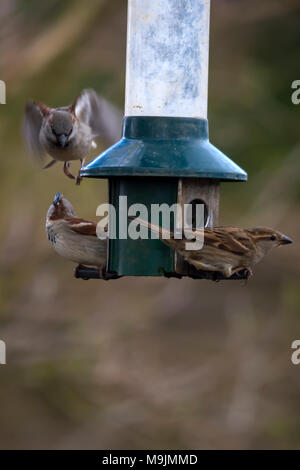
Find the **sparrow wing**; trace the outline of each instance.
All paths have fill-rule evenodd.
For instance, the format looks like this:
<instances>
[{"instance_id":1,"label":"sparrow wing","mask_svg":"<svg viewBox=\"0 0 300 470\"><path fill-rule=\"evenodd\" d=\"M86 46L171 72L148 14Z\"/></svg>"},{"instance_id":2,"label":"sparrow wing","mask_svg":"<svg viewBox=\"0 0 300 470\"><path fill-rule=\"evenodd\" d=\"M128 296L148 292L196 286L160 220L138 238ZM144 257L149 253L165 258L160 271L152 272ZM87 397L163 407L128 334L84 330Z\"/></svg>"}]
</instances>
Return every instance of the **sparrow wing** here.
<instances>
[{"instance_id":1,"label":"sparrow wing","mask_svg":"<svg viewBox=\"0 0 300 470\"><path fill-rule=\"evenodd\" d=\"M81 218L73 217L65 217L65 219L68 223L69 227L72 231L76 232L82 235L88 235L97 236L96 229L96 223Z\"/></svg>"},{"instance_id":2,"label":"sparrow wing","mask_svg":"<svg viewBox=\"0 0 300 470\"><path fill-rule=\"evenodd\" d=\"M244 230L234 227L215 227L213 228L204 228L204 243L203 248L190 252L193 259L200 259L204 256L206 251L205 248L214 248L217 255L219 249L231 255L234 254L241 256L246 255L251 253L251 249L255 248L251 239ZM172 234L169 240L161 240L165 243L173 248L177 251L182 253L182 254L186 252L186 242L192 242L198 235L203 237L203 231L200 230L194 231L186 229L182 239L175 239ZM190 234L190 239L185 237Z\"/></svg>"},{"instance_id":3,"label":"sparrow wing","mask_svg":"<svg viewBox=\"0 0 300 470\"><path fill-rule=\"evenodd\" d=\"M40 165L44 162L45 153L40 143L39 137L41 126L42 126L43 116L39 106L35 101L29 101L26 103L23 121L23 132L24 138L29 155L34 159L34 161Z\"/></svg>"},{"instance_id":4,"label":"sparrow wing","mask_svg":"<svg viewBox=\"0 0 300 470\"><path fill-rule=\"evenodd\" d=\"M204 228L204 246L210 246L220 250L226 251L230 253L234 253L241 256L250 253L255 247L254 242L245 230L235 227L213 227L213 228ZM187 241L192 241L192 237L203 236L203 230L192 231L186 228L181 239L175 239L173 233L165 229L138 218L136 218L129 216L128 218L132 220L135 224L139 224L159 234L159 238L168 245L180 251L185 251L185 245ZM191 235L191 240L185 237Z\"/></svg>"},{"instance_id":5,"label":"sparrow wing","mask_svg":"<svg viewBox=\"0 0 300 470\"><path fill-rule=\"evenodd\" d=\"M118 109L106 100L98 95L93 89L85 89L81 93L72 105L76 116L91 127L93 137L102 137L110 143L114 143L120 139L122 126L122 115Z\"/></svg>"},{"instance_id":6,"label":"sparrow wing","mask_svg":"<svg viewBox=\"0 0 300 470\"><path fill-rule=\"evenodd\" d=\"M245 230L235 227L215 227L210 229L208 228L205 229L204 244L208 246L212 246L219 249L242 256L250 252L250 250L254 248L254 243Z\"/></svg>"}]
</instances>

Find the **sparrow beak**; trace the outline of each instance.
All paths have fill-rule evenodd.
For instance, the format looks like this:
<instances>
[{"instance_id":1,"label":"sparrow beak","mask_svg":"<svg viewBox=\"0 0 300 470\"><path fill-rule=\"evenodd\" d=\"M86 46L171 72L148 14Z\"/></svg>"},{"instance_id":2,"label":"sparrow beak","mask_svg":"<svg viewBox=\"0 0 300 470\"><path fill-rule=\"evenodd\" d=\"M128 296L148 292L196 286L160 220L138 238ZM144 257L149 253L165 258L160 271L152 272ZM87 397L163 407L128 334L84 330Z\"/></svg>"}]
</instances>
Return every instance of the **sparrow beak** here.
<instances>
[{"instance_id":1,"label":"sparrow beak","mask_svg":"<svg viewBox=\"0 0 300 470\"><path fill-rule=\"evenodd\" d=\"M53 202L54 207L58 207L57 206L59 203L62 196L62 194L58 192L55 196Z\"/></svg>"},{"instance_id":2,"label":"sparrow beak","mask_svg":"<svg viewBox=\"0 0 300 470\"><path fill-rule=\"evenodd\" d=\"M278 241L278 245L284 245L293 243L293 240L290 238L284 235L283 235L281 239L279 240Z\"/></svg>"},{"instance_id":3,"label":"sparrow beak","mask_svg":"<svg viewBox=\"0 0 300 470\"><path fill-rule=\"evenodd\" d=\"M65 147L68 139L68 136L64 134L59 134L61 135L57 135L56 138L59 145L63 148Z\"/></svg>"}]
</instances>

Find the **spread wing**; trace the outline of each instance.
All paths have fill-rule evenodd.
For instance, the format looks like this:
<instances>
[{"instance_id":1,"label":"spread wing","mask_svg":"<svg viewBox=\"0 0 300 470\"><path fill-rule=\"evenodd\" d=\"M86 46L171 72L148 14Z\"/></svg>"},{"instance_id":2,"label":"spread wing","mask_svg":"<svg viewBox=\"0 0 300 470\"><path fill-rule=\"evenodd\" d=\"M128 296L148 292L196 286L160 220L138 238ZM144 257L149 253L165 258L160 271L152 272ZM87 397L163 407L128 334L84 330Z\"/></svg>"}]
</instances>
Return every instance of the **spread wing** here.
<instances>
[{"instance_id":1,"label":"spread wing","mask_svg":"<svg viewBox=\"0 0 300 470\"><path fill-rule=\"evenodd\" d=\"M92 128L93 137L102 137L110 143L114 143L120 139L122 127L122 115L118 109L106 100L98 95L93 89L87 89L82 91L73 104L76 116Z\"/></svg>"},{"instance_id":2,"label":"spread wing","mask_svg":"<svg viewBox=\"0 0 300 470\"><path fill-rule=\"evenodd\" d=\"M42 125L43 117L39 104L33 101L29 101L26 103L25 110L23 120L23 133L25 142L29 156L37 163L40 165L44 164L45 152L40 143L39 136L40 130Z\"/></svg>"}]
</instances>

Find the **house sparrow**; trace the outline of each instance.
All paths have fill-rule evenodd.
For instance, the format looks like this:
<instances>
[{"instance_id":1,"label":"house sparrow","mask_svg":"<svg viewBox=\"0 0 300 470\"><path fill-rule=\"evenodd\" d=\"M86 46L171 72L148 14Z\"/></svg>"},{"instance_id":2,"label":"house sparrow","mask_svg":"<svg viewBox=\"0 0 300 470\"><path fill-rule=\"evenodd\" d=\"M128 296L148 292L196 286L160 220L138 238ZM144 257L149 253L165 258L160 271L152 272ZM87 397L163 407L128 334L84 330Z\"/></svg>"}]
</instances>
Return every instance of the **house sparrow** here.
<instances>
[{"instance_id":1,"label":"house sparrow","mask_svg":"<svg viewBox=\"0 0 300 470\"><path fill-rule=\"evenodd\" d=\"M64 161L63 171L68 177L76 180L76 184L81 184L80 169L76 179L69 171L71 160L80 160L82 167L91 147L97 147L94 138L98 136L103 138L112 144L120 138L122 123L121 113L104 99L97 95L93 89L89 90L83 90L71 105L57 108L51 108L42 103L30 101L26 103L23 125L25 140L30 154L38 161L43 164L45 153L54 158L43 168L49 168L58 161Z\"/></svg>"},{"instance_id":2,"label":"house sparrow","mask_svg":"<svg viewBox=\"0 0 300 470\"><path fill-rule=\"evenodd\" d=\"M78 268L87 266L95 266L99 268L100 278L105 272L106 261L107 239L108 237L107 232L103 232L104 239L97 238L96 227L96 223L76 217L71 203L60 193L56 193L53 201L48 210L46 220L46 234L53 247L58 254L69 260L79 264Z\"/></svg>"},{"instance_id":3,"label":"house sparrow","mask_svg":"<svg viewBox=\"0 0 300 470\"><path fill-rule=\"evenodd\" d=\"M221 272L223 276L228 278L242 270L246 270L248 279L252 274L252 268L257 263L275 246L283 245L293 243L290 238L272 229L262 227L247 229L226 226L209 228L204 228L204 243L202 248L198 250L186 250L186 243L192 241L182 236L182 239L175 239L173 234L167 230L158 226L154 225L139 218L134 218L133 222L149 229L159 234L161 241L172 248L177 252L190 264L199 270L205 270L215 272ZM201 235L201 230L189 232L195 236Z\"/></svg>"}]
</instances>

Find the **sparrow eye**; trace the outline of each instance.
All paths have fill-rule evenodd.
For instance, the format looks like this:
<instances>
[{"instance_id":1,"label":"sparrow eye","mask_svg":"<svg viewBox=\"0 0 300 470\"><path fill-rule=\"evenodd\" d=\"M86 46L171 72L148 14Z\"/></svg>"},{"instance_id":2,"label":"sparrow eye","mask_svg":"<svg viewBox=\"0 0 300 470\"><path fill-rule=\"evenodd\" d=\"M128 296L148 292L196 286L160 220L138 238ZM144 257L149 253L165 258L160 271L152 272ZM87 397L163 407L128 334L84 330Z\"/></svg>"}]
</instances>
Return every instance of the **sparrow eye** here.
<instances>
[{"instance_id":1,"label":"sparrow eye","mask_svg":"<svg viewBox=\"0 0 300 470\"><path fill-rule=\"evenodd\" d=\"M276 240L276 236L274 235L273 234L270 238L271 241L275 241Z\"/></svg>"}]
</instances>

